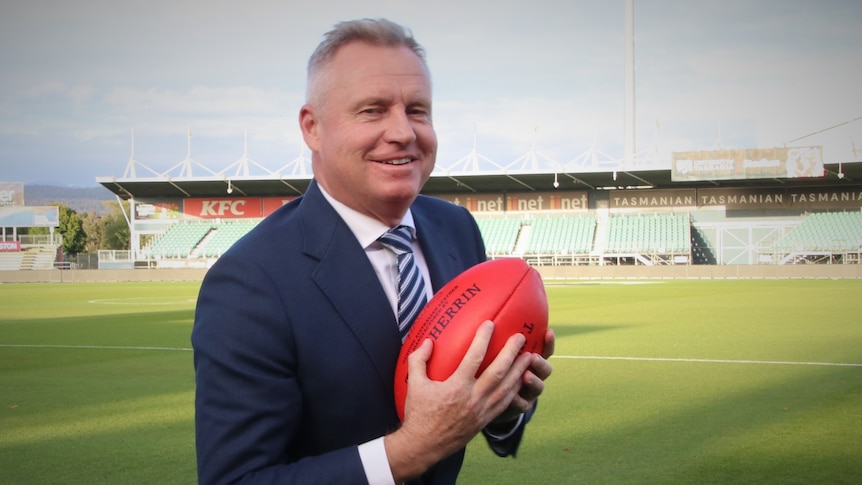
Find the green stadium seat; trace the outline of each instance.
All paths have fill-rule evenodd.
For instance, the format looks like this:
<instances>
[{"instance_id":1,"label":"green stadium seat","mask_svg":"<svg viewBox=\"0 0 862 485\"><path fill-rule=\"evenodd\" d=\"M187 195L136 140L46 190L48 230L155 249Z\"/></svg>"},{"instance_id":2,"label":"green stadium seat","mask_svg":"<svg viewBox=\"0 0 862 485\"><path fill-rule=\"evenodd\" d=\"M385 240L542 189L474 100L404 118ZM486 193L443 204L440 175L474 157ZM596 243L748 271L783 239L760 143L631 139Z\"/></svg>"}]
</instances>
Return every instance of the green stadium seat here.
<instances>
[{"instance_id":1,"label":"green stadium seat","mask_svg":"<svg viewBox=\"0 0 862 485\"><path fill-rule=\"evenodd\" d=\"M477 224L484 240L487 254L492 255L508 255L513 253L524 220L520 218L505 218L498 217L494 218L485 218L477 219Z\"/></svg>"},{"instance_id":2,"label":"green stadium seat","mask_svg":"<svg viewBox=\"0 0 862 485\"><path fill-rule=\"evenodd\" d=\"M689 213L683 214L625 215L611 216L608 221L608 239L606 252L622 254L633 253L655 253L659 254L688 253L691 249L691 222Z\"/></svg>"},{"instance_id":3,"label":"green stadium seat","mask_svg":"<svg viewBox=\"0 0 862 485\"><path fill-rule=\"evenodd\" d=\"M798 227L788 232L772 246L778 251L793 252L828 252L837 253L851 251L858 251L862 245L862 212L824 212L809 214Z\"/></svg>"}]
</instances>

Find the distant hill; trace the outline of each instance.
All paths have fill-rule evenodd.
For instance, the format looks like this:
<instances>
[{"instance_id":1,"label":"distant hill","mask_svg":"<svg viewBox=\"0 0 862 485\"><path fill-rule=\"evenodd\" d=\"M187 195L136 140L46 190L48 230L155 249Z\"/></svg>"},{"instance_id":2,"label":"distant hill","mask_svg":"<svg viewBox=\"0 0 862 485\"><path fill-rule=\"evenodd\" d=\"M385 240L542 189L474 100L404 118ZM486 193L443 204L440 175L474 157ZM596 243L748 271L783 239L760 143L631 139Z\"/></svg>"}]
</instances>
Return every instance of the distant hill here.
<instances>
[{"instance_id":1,"label":"distant hill","mask_svg":"<svg viewBox=\"0 0 862 485\"><path fill-rule=\"evenodd\" d=\"M58 202L71 208L80 214L91 212L104 215L109 212L104 203L106 201L113 202L117 201L113 193L103 187L69 187L45 185L24 185L25 206L53 205Z\"/></svg>"}]
</instances>

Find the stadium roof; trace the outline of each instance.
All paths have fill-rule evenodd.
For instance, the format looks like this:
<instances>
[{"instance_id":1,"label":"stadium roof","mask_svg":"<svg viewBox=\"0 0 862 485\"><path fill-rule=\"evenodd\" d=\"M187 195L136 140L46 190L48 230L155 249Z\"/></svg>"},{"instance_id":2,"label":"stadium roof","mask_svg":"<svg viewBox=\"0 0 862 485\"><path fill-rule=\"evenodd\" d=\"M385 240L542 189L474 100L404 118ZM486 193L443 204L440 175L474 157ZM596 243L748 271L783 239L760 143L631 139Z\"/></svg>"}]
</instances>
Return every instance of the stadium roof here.
<instances>
[{"instance_id":1,"label":"stadium roof","mask_svg":"<svg viewBox=\"0 0 862 485\"><path fill-rule=\"evenodd\" d=\"M824 156L824 177L714 180L678 182L672 180L670 155L662 152L655 143L636 154L636 165L627 167L624 161L593 147L567 163L560 163L542 154L534 142L529 152L506 164L496 162L477 152L475 136L473 150L462 158L447 165L439 160L423 192L430 194L455 194L546 191L557 189L566 190L657 189L714 187L834 187L838 185L862 185L862 160L839 162ZM298 157L276 170L272 170L248 158L247 136L241 159L217 172L193 160L191 154L191 139L189 135L187 157L164 172L159 172L137 161L134 156L134 144L123 177L98 177L96 181L121 198L167 198L269 196L295 196L305 192L312 177L311 162L302 149ZM853 144L853 157L860 155ZM726 149L719 144L711 149ZM827 132L836 128L831 127L820 131ZM148 175L139 176L144 170Z\"/></svg>"},{"instance_id":2,"label":"stadium roof","mask_svg":"<svg viewBox=\"0 0 862 485\"><path fill-rule=\"evenodd\" d=\"M562 171L504 171L475 173L434 171L422 192L432 194L522 192L554 190L554 181L558 181L560 190L603 190L620 189L724 187L833 187L841 184L862 185L862 163L825 164L826 176L817 178L724 180L673 182L670 170L599 171L582 172ZM248 175L230 176L217 174L204 176L106 177L96 179L100 184L121 198L160 198L270 196L290 196L303 194L312 179L309 174L280 176L266 175Z\"/></svg>"}]
</instances>

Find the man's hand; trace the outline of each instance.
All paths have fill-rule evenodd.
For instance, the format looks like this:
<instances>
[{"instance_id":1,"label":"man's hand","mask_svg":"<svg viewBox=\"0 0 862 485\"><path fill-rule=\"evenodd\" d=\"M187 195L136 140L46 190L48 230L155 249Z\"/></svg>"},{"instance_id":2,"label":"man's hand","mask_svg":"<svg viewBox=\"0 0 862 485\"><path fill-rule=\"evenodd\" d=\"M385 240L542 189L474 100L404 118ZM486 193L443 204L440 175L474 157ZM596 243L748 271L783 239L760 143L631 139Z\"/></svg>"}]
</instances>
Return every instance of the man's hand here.
<instances>
[{"instance_id":1,"label":"man's hand","mask_svg":"<svg viewBox=\"0 0 862 485\"><path fill-rule=\"evenodd\" d=\"M427 340L408 357L409 374L404 423L399 430L385 437L384 441L393 477L397 483L419 475L436 462L462 448L485 427L509 408L528 409L543 389L543 379L550 374L550 366L542 355L520 352L526 340L522 334L514 334L481 375L476 374L485 356L494 328L493 322L487 320L479 328L464 358L451 377L441 383L427 378L426 366L433 349L433 341ZM551 333L550 338L552 353L553 337Z\"/></svg>"},{"instance_id":2,"label":"man's hand","mask_svg":"<svg viewBox=\"0 0 862 485\"><path fill-rule=\"evenodd\" d=\"M549 328L546 332L543 350L541 354L530 354L532 358L529 368L523 375L521 388L507 409L491 423L496 429L491 432L508 432L517 418L522 414L532 409L545 387L544 381L552 374L552 366L548 360L554 351L555 337L553 330Z\"/></svg>"}]
</instances>

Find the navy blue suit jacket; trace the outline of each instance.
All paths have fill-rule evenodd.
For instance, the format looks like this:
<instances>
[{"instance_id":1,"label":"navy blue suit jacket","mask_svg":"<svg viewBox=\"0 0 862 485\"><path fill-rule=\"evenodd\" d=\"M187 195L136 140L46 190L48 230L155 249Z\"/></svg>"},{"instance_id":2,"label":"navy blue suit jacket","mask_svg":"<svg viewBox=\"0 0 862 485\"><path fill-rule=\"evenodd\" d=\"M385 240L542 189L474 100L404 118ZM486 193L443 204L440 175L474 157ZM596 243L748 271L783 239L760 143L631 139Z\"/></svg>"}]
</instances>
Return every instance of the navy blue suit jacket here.
<instances>
[{"instance_id":1,"label":"navy blue suit jacket","mask_svg":"<svg viewBox=\"0 0 862 485\"><path fill-rule=\"evenodd\" d=\"M224 254L206 275L200 291L192 336L196 374L196 435L199 483L366 484L357 446L399 428L393 395L393 373L401 345L394 314L363 248L313 182L304 196L274 212ZM463 270L485 260L484 246L476 223L466 210L441 200L420 196L411 208L435 291ZM463 450L439 463L414 483L453 484L463 461ZM506 442L491 445L497 454L513 454L520 441L522 429Z\"/></svg>"}]
</instances>

